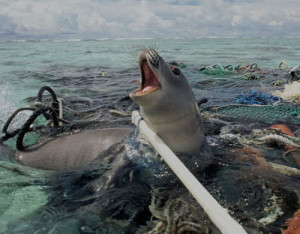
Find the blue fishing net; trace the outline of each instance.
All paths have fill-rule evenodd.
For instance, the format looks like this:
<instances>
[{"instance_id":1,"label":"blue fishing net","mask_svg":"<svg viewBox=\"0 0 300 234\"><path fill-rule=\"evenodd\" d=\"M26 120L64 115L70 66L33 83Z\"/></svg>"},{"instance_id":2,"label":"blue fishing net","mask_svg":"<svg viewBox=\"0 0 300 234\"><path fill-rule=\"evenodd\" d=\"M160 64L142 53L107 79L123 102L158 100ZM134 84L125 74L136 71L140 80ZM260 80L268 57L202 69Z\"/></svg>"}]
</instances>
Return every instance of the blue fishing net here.
<instances>
[{"instance_id":1,"label":"blue fishing net","mask_svg":"<svg viewBox=\"0 0 300 234\"><path fill-rule=\"evenodd\" d=\"M266 105L270 105L280 100L280 98L276 96L269 95L265 93L261 93L256 91L257 90L252 90L251 94L240 95L236 97L236 103L241 104L247 104L252 105L250 104Z\"/></svg>"}]
</instances>

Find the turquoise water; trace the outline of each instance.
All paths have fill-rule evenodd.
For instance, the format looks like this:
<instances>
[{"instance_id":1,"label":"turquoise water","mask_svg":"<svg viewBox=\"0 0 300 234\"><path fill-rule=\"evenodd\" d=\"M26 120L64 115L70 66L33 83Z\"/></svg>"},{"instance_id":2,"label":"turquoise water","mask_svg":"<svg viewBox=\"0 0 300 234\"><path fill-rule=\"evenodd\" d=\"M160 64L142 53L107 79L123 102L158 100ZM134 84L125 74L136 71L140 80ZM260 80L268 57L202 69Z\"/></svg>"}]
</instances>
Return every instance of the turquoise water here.
<instances>
[{"instance_id":1,"label":"turquoise water","mask_svg":"<svg viewBox=\"0 0 300 234\"><path fill-rule=\"evenodd\" d=\"M300 39L293 39L283 38L273 39L269 38L261 39L248 39L217 39L173 40L169 39L161 40L115 40L93 41L65 41L19 42L4 42L0 43L1 99L2 108L10 108L8 106L18 106L23 99L34 95L36 91L41 85L46 84L41 77L34 77L38 75L68 76L77 75L82 72L83 68L88 69L96 68L104 70L106 69L121 70L130 69L134 71L136 67L136 56L140 47L152 47L157 49L162 56L168 61L176 61L181 62L191 67L200 67L200 65L208 65L219 64L224 65L231 64L235 65L240 64L247 64L255 62L261 67L266 68L277 68L280 61L285 60L292 67L297 65L300 57ZM198 74L190 72L186 75L188 79L192 81L199 78ZM135 79L138 77L128 77L128 79ZM2 110L7 113L7 109ZM0 120L3 121L3 116Z\"/></svg>"},{"instance_id":2,"label":"turquoise water","mask_svg":"<svg viewBox=\"0 0 300 234\"><path fill-rule=\"evenodd\" d=\"M184 73L191 85L198 99L206 97L211 101L206 105L227 104L234 103L237 95L249 92L253 89L270 93L283 87L270 87L268 81L255 81L251 83L243 79L226 84L231 87L234 83L236 88L228 88L220 93L220 89L212 89L205 85L208 81L219 82L223 85L223 78L234 78L237 74L210 75L200 72L200 68L206 65L220 64L220 66L257 63L260 68L267 69L276 69L283 59L292 67L299 65L300 57L300 39L273 38L239 39L195 39L177 40L173 39L145 40L124 40L74 41L0 42L0 126L2 127L7 118L16 108L29 105L30 98L34 97L41 86L48 85L54 88L57 93L64 98L68 106L78 113L72 117L79 119L92 115L92 119L102 119L111 120L111 116L105 111L111 103L125 96L136 87L139 79L136 58L139 48L148 47L155 48L166 61L175 61L181 65ZM48 202L47 182L48 172L27 168L5 159L13 152L8 148L2 147L0 153L0 233L11 233L26 232L25 223L19 221L31 215ZM16 128L26 120L30 113L25 113L20 115L11 127ZM55 230L50 228L43 230L37 225L36 230L32 229L38 233L46 233ZM70 234L77 224L67 229ZM62 224L58 222L52 225L58 225L60 230ZM67 222L72 223L71 218Z\"/></svg>"},{"instance_id":3,"label":"turquoise water","mask_svg":"<svg viewBox=\"0 0 300 234\"><path fill-rule=\"evenodd\" d=\"M114 69L118 70L125 69L132 69L136 68L136 56L140 47L152 47L157 49L162 56L168 61L178 61L190 66L194 66L219 64L223 65L232 64L247 64L255 62L261 67L266 68L277 68L280 61L285 60L292 67L297 65L300 57L300 39L289 39L285 38L275 39L267 38L265 39L208 39L186 40L115 40L93 41L80 41L18 42L14 42L0 43L0 57L1 81L2 99L14 105L18 105L21 100L33 94L44 83L39 79L35 79L34 74L46 72L50 70L53 71L55 77L55 68L61 69L61 75L70 76L75 75L79 68L93 68L93 67ZM198 78L196 74L191 73L187 77L191 80Z\"/></svg>"}]
</instances>

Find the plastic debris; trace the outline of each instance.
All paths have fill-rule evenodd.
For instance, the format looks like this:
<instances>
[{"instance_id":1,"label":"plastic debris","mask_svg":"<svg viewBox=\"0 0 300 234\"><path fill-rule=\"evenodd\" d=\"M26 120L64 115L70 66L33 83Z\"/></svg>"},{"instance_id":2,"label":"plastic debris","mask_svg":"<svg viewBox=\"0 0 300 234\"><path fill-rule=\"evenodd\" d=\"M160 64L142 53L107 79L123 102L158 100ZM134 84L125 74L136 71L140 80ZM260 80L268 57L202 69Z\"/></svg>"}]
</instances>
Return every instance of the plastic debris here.
<instances>
[{"instance_id":1,"label":"plastic debris","mask_svg":"<svg viewBox=\"0 0 300 234\"><path fill-rule=\"evenodd\" d=\"M281 61L279 64L278 68L281 69L282 69L282 65L284 65L283 69L288 70L289 68L289 67L286 61Z\"/></svg>"},{"instance_id":2,"label":"plastic debris","mask_svg":"<svg viewBox=\"0 0 300 234\"><path fill-rule=\"evenodd\" d=\"M251 73L247 73L246 75L245 73L245 78L248 80L259 80L260 78L260 76L256 74Z\"/></svg>"},{"instance_id":3,"label":"plastic debris","mask_svg":"<svg viewBox=\"0 0 300 234\"><path fill-rule=\"evenodd\" d=\"M291 81L295 81L300 79L300 66L298 66L294 67L294 68L290 70L289 74L291 79Z\"/></svg>"},{"instance_id":4,"label":"plastic debris","mask_svg":"<svg viewBox=\"0 0 300 234\"><path fill-rule=\"evenodd\" d=\"M290 84L286 84L283 91L277 91L272 94L279 96L284 100L287 100L299 102L300 100L300 83L299 81L295 81Z\"/></svg>"},{"instance_id":5,"label":"plastic debris","mask_svg":"<svg viewBox=\"0 0 300 234\"><path fill-rule=\"evenodd\" d=\"M216 64L212 66L205 66L200 68L199 71L205 73L203 74L212 75L217 75L221 76L223 75L232 74L237 68L237 66L229 65L224 66L224 67L220 65Z\"/></svg>"},{"instance_id":6,"label":"plastic debris","mask_svg":"<svg viewBox=\"0 0 300 234\"><path fill-rule=\"evenodd\" d=\"M268 95L264 93L260 93L255 90L252 90L251 94L245 95L240 95L236 97L236 103L241 104L252 104L267 105L271 105L275 102L279 101L281 99L277 96Z\"/></svg>"},{"instance_id":7,"label":"plastic debris","mask_svg":"<svg viewBox=\"0 0 300 234\"><path fill-rule=\"evenodd\" d=\"M186 64L180 62L172 61L168 63L171 65L176 66L181 69L186 67Z\"/></svg>"},{"instance_id":8,"label":"plastic debris","mask_svg":"<svg viewBox=\"0 0 300 234\"><path fill-rule=\"evenodd\" d=\"M286 221L286 225L288 225L288 228L286 230L282 230L282 234L293 234L300 233L300 209L299 209L295 212L294 216Z\"/></svg>"}]
</instances>

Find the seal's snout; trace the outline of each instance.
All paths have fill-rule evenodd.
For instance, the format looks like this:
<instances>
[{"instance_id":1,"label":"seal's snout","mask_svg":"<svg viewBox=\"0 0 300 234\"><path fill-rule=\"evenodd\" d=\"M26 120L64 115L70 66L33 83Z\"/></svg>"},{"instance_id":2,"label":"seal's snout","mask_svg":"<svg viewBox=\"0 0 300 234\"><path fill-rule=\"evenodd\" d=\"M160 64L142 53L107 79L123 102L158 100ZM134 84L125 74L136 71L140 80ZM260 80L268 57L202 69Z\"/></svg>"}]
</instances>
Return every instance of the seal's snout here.
<instances>
[{"instance_id":1,"label":"seal's snout","mask_svg":"<svg viewBox=\"0 0 300 234\"><path fill-rule=\"evenodd\" d=\"M157 68L159 67L160 57L157 52L153 49L142 49L138 56L138 61L140 68L143 63L144 62L146 61L154 67Z\"/></svg>"},{"instance_id":2,"label":"seal's snout","mask_svg":"<svg viewBox=\"0 0 300 234\"><path fill-rule=\"evenodd\" d=\"M154 70L159 69L160 57L156 51L152 49L145 49L140 52L138 56L138 60L139 68L141 76L141 84L139 88L129 95L133 98L139 96L145 96L158 90L162 87L159 81L158 76Z\"/></svg>"}]
</instances>

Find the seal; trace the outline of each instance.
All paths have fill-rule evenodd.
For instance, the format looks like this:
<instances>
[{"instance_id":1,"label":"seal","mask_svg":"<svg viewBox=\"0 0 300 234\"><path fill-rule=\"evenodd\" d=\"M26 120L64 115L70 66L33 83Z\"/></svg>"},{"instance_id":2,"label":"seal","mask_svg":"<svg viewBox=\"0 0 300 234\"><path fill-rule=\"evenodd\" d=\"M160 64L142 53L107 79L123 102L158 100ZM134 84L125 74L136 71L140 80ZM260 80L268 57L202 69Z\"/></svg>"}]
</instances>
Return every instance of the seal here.
<instances>
[{"instance_id":1,"label":"seal","mask_svg":"<svg viewBox=\"0 0 300 234\"><path fill-rule=\"evenodd\" d=\"M152 130L157 133L174 152L193 153L199 152L203 141L203 131L201 115L193 92L188 82L178 67L168 64L152 49L144 49L139 54L137 59L140 72L141 82L140 88L130 93L130 98L140 106L141 114L144 119ZM89 162L94 162L100 154L107 150L115 144L120 142L133 131L129 128L109 128L105 129L90 130L57 137L44 142L40 144L28 147L25 151L17 151L14 159L24 165L47 170L60 171L79 168Z\"/></svg>"},{"instance_id":2,"label":"seal","mask_svg":"<svg viewBox=\"0 0 300 234\"><path fill-rule=\"evenodd\" d=\"M131 128L108 128L106 129L102 129L90 130L72 134L60 136L41 143L41 144L31 146L26 149L26 151L17 151L14 159L18 162L24 165L41 169L56 171L61 171L75 169L97 158L100 154L108 149L115 144L120 142L133 131Z\"/></svg>"},{"instance_id":3,"label":"seal","mask_svg":"<svg viewBox=\"0 0 300 234\"><path fill-rule=\"evenodd\" d=\"M140 87L136 90L130 93L130 98L140 106L141 115L151 129L159 135L170 148L173 152L190 153L195 153L199 152L203 141L203 126L200 111L193 92L188 82L180 69L176 66L171 65L165 62L161 56L154 49L143 49L138 56L138 62L141 80Z\"/></svg>"}]
</instances>

